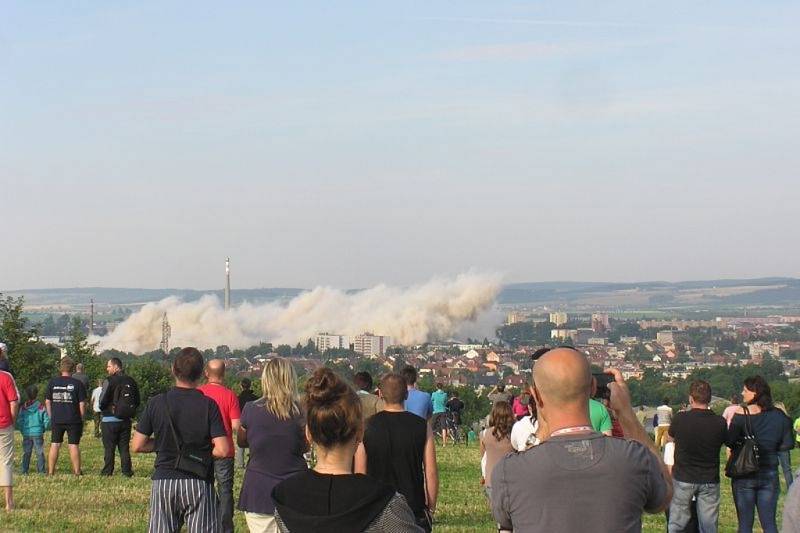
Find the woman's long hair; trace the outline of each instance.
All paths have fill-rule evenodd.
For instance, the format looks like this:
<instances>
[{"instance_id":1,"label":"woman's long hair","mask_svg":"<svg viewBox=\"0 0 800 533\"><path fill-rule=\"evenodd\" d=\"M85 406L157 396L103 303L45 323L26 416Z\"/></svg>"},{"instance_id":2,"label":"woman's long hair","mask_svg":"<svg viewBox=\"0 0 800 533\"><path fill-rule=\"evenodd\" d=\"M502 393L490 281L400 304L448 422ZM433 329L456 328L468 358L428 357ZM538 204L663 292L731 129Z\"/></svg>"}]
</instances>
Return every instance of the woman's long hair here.
<instances>
[{"instance_id":1,"label":"woman's long hair","mask_svg":"<svg viewBox=\"0 0 800 533\"><path fill-rule=\"evenodd\" d=\"M768 410L773 408L773 403L770 386L764 378L759 375L755 375L747 378L744 381L744 387L750 391L755 393L753 400L749 402L750 405L755 404L759 406L764 411Z\"/></svg>"},{"instance_id":2,"label":"woman's long hair","mask_svg":"<svg viewBox=\"0 0 800 533\"><path fill-rule=\"evenodd\" d=\"M513 426L516 421L511 405L506 401L499 401L493 404L489 419L489 424L492 428L492 434L498 441L509 437Z\"/></svg>"},{"instance_id":3,"label":"woman's long hair","mask_svg":"<svg viewBox=\"0 0 800 533\"><path fill-rule=\"evenodd\" d=\"M261 379L262 389L262 397L267 410L280 420L284 420L301 415L296 393L297 381L296 372L289 361L279 356L268 361L263 368Z\"/></svg>"}]
</instances>

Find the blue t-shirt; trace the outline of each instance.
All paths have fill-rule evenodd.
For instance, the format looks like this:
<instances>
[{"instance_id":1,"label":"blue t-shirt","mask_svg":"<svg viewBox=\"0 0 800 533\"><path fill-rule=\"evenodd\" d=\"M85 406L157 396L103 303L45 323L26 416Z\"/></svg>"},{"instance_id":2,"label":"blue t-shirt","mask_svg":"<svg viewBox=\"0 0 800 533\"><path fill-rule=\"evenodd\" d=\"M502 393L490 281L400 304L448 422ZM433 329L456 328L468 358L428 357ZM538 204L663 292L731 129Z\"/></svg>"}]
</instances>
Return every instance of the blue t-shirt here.
<instances>
[{"instance_id":1,"label":"blue t-shirt","mask_svg":"<svg viewBox=\"0 0 800 533\"><path fill-rule=\"evenodd\" d=\"M439 389L431 394L432 410L434 414L440 413L444 413L446 411L447 395L445 391Z\"/></svg>"},{"instance_id":2,"label":"blue t-shirt","mask_svg":"<svg viewBox=\"0 0 800 533\"><path fill-rule=\"evenodd\" d=\"M404 403L406 411L410 412L427 420L431 415L431 394L413 388L408 390L408 396Z\"/></svg>"}]
</instances>

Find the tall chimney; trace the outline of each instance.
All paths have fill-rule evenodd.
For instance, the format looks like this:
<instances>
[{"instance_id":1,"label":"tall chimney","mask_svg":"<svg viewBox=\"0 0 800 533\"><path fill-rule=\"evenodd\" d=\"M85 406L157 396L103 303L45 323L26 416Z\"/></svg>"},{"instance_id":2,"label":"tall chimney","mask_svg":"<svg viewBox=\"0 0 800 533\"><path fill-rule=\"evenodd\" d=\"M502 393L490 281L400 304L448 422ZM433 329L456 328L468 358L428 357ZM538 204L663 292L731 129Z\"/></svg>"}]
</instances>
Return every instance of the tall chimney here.
<instances>
[{"instance_id":1,"label":"tall chimney","mask_svg":"<svg viewBox=\"0 0 800 533\"><path fill-rule=\"evenodd\" d=\"M226 283L224 295L224 309L229 311L230 307L230 258L226 258Z\"/></svg>"}]
</instances>

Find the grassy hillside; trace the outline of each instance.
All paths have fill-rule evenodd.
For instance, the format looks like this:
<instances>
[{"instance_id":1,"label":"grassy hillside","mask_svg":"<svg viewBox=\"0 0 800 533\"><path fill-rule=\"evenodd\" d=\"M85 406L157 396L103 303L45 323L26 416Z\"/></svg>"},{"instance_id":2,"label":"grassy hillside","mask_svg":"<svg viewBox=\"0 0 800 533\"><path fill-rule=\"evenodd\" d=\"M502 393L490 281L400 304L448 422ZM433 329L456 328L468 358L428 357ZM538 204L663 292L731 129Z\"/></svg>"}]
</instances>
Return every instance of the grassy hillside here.
<instances>
[{"instance_id":1,"label":"grassy hillside","mask_svg":"<svg viewBox=\"0 0 800 533\"><path fill-rule=\"evenodd\" d=\"M134 456L135 478L127 479L117 475L111 478L102 478L97 474L102 466L102 445L87 432L82 443L85 475L77 479L68 474L68 459L63 449L58 474L52 478L33 474L15 477L15 494L18 508L10 515L0 515L0 531L145 531L147 526L147 511L153 455ZM495 530L479 482L479 458L477 446L438 449L441 477L441 489L436 531L447 532L489 532ZM720 531L734 531L736 523L729 482L725 480L722 487L722 507L720 515ZM648 532L660 532L665 530L663 515L646 516L644 530ZM237 511L235 517L237 531L247 531L242 513ZM236 495L242 479L241 471L237 471ZM21 445L18 445L16 457L18 465L21 457ZM797 464L796 455L792 461Z\"/></svg>"}]
</instances>

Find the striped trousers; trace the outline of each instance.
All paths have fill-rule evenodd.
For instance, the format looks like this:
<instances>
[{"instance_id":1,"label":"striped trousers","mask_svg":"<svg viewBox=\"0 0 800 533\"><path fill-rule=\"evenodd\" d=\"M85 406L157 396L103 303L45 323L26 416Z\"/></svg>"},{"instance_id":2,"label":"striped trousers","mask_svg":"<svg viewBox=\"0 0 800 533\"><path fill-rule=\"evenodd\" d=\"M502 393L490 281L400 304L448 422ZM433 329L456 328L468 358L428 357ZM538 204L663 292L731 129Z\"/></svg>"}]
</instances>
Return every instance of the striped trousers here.
<instances>
[{"instance_id":1,"label":"striped trousers","mask_svg":"<svg viewBox=\"0 0 800 533\"><path fill-rule=\"evenodd\" d=\"M188 532L217 533L221 531L217 508L217 498L212 483L197 479L164 479L152 481L150 501L150 510L149 533L172 533L180 531L181 527L185 524Z\"/></svg>"}]
</instances>

